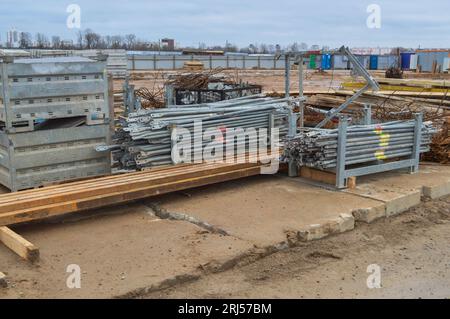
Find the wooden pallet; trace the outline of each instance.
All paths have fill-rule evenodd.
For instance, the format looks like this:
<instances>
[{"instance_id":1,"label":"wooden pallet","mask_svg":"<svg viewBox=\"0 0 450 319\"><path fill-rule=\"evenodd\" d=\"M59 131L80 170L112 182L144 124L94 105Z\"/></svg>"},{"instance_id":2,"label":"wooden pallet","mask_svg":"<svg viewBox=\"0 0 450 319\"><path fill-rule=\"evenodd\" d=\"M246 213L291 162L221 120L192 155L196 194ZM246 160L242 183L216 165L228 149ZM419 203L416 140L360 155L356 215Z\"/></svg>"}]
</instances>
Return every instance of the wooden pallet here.
<instances>
[{"instance_id":1,"label":"wooden pallet","mask_svg":"<svg viewBox=\"0 0 450 319\"><path fill-rule=\"evenodd\" d=\"M320 170L308 167L301 167L301 168L299 172L299 176L308 179L321 183L322 183L334 186L336 185L336 174L332 172ZM351 177L348 179L348 183L347 188L352 189L356 188L356 177Z\"/></svg>"},{"instance_id":2,"label":"wooden pallet","mask_svg":"<svg viewBox=\"0 0 450 319\"><path fill-rule=\"evenodd\" d=\"M174 166L145 171L111 176L47 187L15 193L0 195L0 226L5 226L17 224L64 214L84 211L90 209L102 207L187 189L260 174L262 165L258 163L244 163L242 164L205 164Z\"/></svg>"}]
</instances>

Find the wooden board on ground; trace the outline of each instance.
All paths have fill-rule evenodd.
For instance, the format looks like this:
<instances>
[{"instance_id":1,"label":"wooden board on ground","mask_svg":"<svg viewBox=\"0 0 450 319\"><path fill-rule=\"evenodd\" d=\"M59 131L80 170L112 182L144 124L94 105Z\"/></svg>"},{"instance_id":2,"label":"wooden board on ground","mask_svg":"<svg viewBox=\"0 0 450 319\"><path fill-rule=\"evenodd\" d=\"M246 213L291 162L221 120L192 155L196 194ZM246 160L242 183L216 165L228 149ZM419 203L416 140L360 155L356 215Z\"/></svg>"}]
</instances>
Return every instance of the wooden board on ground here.
<instances>
[{"instance_id":1,"label":"wooden board on ground","mask_svg":"<svg viewBox=\"0 0 450 319\"><path fill-rule=\"evenodd\" d=\"M175 166L156 169L152 171L138 172L116 175L84 181L64 184L16 193L0 195L0 226L7 226L35 220L39 220L54 216L83 211L96 208L119 204L139 199L217 183L261 174L261 169L265 166L259 162L254 162L249 158L249 162L229 164L225 163L210 163L181 166Z\"/></svg>"},{"instance_id":2,"label":"wooden board on ground","mask_svg":"<svg viewBox=\"0 0 450 319\"><path fill-rule=\"evenodd\" d=\"M332 172L325 171L319 170L312 168L306 167L302 167L299 172L300 176L300 177L312 180L318 182L328 184L335 186L336 184L336 174ZM347 187L351 189L355 188L356 186L356 177L349 177Z\"/></svg>"},{"instance_id":3,"label":"wooden board on ground","mask_svg":"<svg viewBox=\"0 0 450 319\"><path fill-rule=\"evenodd\" d=\"M6 246L13 251L22 258L31 262L36 262L39 258L39 249L31 243L7 227L0 227L0 241Z\"/></svg>"}]
</instances>

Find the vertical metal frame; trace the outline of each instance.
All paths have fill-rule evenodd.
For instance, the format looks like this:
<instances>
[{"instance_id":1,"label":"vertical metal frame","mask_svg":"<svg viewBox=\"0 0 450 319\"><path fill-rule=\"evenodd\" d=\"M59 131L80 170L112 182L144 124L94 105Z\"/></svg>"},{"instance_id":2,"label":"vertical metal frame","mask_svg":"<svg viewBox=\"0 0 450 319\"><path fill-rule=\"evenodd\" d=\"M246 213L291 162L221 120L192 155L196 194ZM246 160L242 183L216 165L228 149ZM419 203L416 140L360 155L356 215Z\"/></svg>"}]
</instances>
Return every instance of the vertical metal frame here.
<instances>
[{"instance_id":1,"label":"vertical metal frame","mask_svg":"<svg viewBox=\"0 0 450 319\"><path fill-rule=\"evenodd\" d=\"M350 177L354 177L361 176L388 171L407 168L410 169L410 173L416 173L419 171L420 157L420 153L422 138L423 113L415 113L414 141L411 158L393 162L386 162L380 161L376 164L346 170L346 151L347 137L348 121L346 116L341 116L339 124L338 135L337 163L336 170L336 188L342 189L347 187L347 179Z\"/></svg>"},{"instance_id":2,"label":"vertical metal frame","mask_svg":"<svg viewBox=\"0 0 450 319\"><path fill-rule=\"evenodd\" d=\"M347 136L348 120L347 116L344 115L340 117L338 132L338 143L337 156L336 179L336 186L339 188L345 188L346 184L346 176L345 172L346 164L345 166L346 160L346 152Z\"/></svg>"},{"instance_id":3,"label":"vertical metal frame","mask_svg":"<svg viewBox=\"0 0 450 319\"><path fill-rule=\"evenodd\" d=\"M364 125L371 125L372 123L372 108L370 104L365 104L363 109L364 117Z\"/></svg>"},{"instance_id":4,"label":"vertical metal frame","mask_svg":"<svg viewBox=\"0 0 450 319\"><path fill-rule=\"evenodd\" d=\"M413 166L411 168L411 173L416 173L419 171L420 155L421 142L422 138L422 134L423 114L421 113L416 113L415 116L415 120L414 139L413 154L412 159L414 162Z\"/></svg>"}]
</instances>

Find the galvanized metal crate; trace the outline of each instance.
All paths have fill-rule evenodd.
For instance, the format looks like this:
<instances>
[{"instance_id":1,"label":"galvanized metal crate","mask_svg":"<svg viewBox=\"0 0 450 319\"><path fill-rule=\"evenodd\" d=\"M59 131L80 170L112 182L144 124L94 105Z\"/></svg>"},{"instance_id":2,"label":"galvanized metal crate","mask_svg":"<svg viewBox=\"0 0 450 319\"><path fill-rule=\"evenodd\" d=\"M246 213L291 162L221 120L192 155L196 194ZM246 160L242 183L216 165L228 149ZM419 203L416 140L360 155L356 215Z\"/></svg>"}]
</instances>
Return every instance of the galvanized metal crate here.
<instances>
[{"instance_id":1,"label":"galvanized metal crate","mask_svg":"<svg viewBox=\"0 0 450 319\"><path fill-rule=\"evenodd\" d=\"M59 58L25 59L14 61L4 60L0 65L0 124L5 132L12 133L33 131L36 124L49 119L54 119L76 117L85 117L87 125L109 123L108 92L108 82L106 72L106 61L96 61L81 57L61 57Z\"/></svg>"},{"instance_id":2,"label":"galvanized metal crate","mask_svg":"<svg viewBox=\"0 0 450 319\"><path fill-rule=\"evenodd\" d=\"M0 132L0 183L13 191L43 186L58 182L96 176L107 175L111 174L111 162L109 153L99 153L95 150L96 146L110 143L110 128L108 124L85 126L58 129L46 130L14 134Z\"/></svg>"}]
</instances>

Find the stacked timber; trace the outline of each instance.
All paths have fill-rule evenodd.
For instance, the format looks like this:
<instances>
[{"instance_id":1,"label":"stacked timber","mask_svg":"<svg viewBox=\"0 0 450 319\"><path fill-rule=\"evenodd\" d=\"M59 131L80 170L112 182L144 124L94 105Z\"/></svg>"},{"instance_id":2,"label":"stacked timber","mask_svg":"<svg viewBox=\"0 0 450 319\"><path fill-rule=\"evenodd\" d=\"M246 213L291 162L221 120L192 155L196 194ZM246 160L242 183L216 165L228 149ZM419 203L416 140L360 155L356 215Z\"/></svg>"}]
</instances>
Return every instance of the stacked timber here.
<instances>
[{"instance_id":1,"label":"stacked timber","mask_svg":"<svg viewBox=\"0 0 450 319\"><path fill-rule=\"evenodd\" d=\"M425 121L437 121L441 120L448 114L450 105L450 99L441 98L432 98L422 95L424 97L416 97L400 96L396 94L387 94L367 92L360 97L346 108L342 113L349 115L356 120L361 119L363 114L362 110L364 105L371 105L373 119L380 121L404 120L413 118L414 113L423 112ZM306 118L305 121L310 126L314 126L322 120L326 112L343 104L354 92L350 91L334 91L336 92L311 94L305 103L306 107L305 114ZM322 116L314 116L312 121L308 121L308 117L314 115L322 114ZM315 118L318 122L313 122Z\"/></svg>"},{"instance_id":2,"label":"stacked timber","mask_svg":"<svg viewBox=\"0 0 450 319\"><path fill-rule=\"evenodd\" d=\"M376 78L376 80L380 85L381 91L409 91L413 92L440 93L448 93L450 89L450 85L449 81L441 80L429 80L407 79L396 79ZM361 81L349 81L341 84L342 89L347 90L361 89L366 84Z\"/></svg>"},{"instance_id":3,"label":"stacked timber","mask_svg":"<svg viewBox=\"0 0 450 319\"><path fill-rule=\"evenodd\" d=\"M0 195L0 226L7 226L36 220L40 220L55 216L123 203L144 198L222 182L260 174L264 165L254 159L247 157L243 164L205 164L173 166L164 168L160 168L149 171L123 174L52 186L20 192Z\"/></svg>"}]
</instances>

